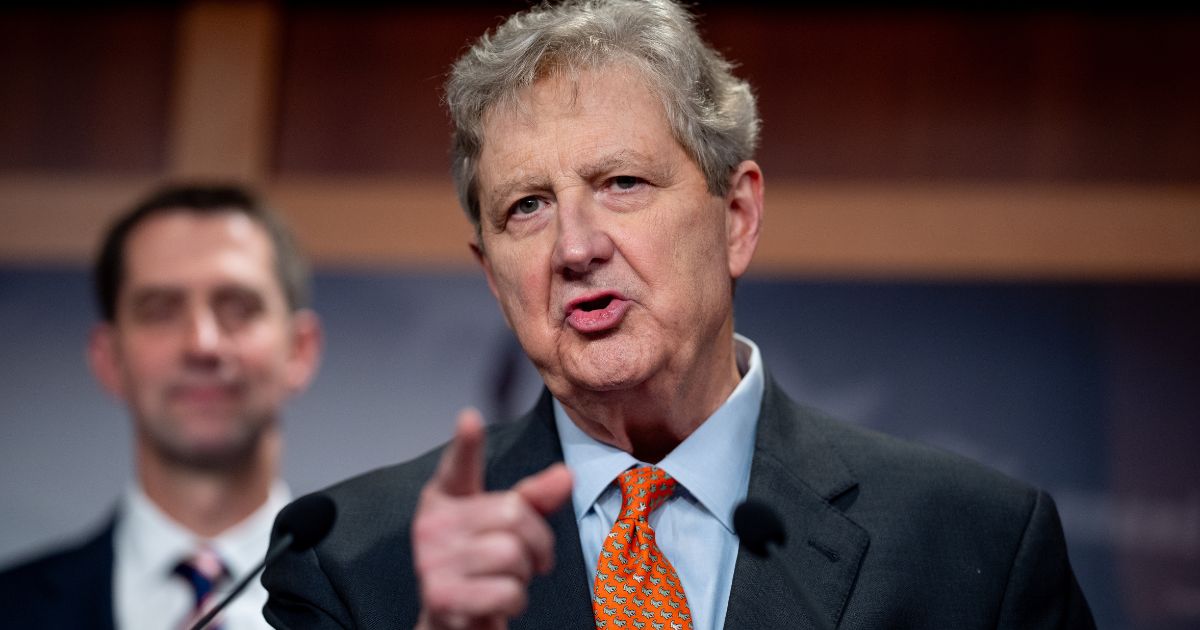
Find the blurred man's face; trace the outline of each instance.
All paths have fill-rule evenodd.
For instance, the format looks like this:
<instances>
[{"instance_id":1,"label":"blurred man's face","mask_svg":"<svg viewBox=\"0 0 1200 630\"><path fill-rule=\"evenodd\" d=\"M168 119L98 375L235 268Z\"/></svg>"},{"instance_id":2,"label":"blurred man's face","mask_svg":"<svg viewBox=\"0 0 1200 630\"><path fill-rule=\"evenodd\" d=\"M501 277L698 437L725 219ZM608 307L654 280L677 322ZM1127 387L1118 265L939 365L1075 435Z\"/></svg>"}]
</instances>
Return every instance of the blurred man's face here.
<instances>
[{"instance_id":1,"label":"blurred man's face","mask_svg":"<svg viewBox=\"0 0 1200 630\"><path fill-rule=\"evenodd\" d=\"M125 251L125 272L116 308L115 323L100 325L92 340L92 363L104 384L127 403L134 417L139 449L170 462L202 468L233 466L255 455L264 433L273 429L280 407L289 394L306 385L315 364L315 321L308 312L292 316L274 270L273 248L264 228L249 218L234 212L202 215L181 211L156 215L137 226L129 236Z\"/></svg>"},{"instance_id":2,"label":"blurred man's face","mask_svg":"<svg viewBox=\"0 0 1200 630\"><path fill-rule=\"evenodd\" d=\"M635 387L662 372L679 372L708 359L717 343L731 345L731 278L743 273L754 246L730 249L727 200L709 193L702 172L673 137L660 102L637 72L618 65L569 77L553 76L540 80L523 94L520 107L492 110L486 118L478 174L481 215L480 259L505 317L553 393L568 398L574 388L603 392Z\"/></svg>"}]
</instances>

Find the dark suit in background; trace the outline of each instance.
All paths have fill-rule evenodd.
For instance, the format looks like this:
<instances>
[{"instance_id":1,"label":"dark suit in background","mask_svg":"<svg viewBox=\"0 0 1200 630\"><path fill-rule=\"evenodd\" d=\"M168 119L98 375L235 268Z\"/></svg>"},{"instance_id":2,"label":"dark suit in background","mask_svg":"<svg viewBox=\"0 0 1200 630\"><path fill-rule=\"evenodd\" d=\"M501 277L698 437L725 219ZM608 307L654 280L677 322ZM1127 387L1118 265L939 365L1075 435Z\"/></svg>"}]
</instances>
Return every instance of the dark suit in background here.
<instances>
[{"instance_id":1,"label":"dark suit in background","mask_svg":"<svg viewBox=\"0 0 1200 630\"><path fill-rule=\"evenodd\" d=\"M733 630L813 627L809 618L814 613L844 628L1094 628L1094 623L1071 569L1058 516L1050 496L965 459L832 420L792 402L768 376L760 417L748 496L774 506L784 518L788 542L780 558L765 562L740 549L724 627ZM270 596L265 613L271 624L283 628L407 628L416 623L419 607L409 528L420 490L436 466L440 451L407 463L382 469L334 486L326 492L338 503L338 521L327 539L310 552L286 554L263 575ZM594 626L589 579L572 510L563 508L548 519L556 537L556 566L550 574L532 579L526 613L512 621L509 628L589 628ZM548 393L521 421L488 430L487 489L503 489L563 458ZM775 562L791 564L802 576L820 610L806 611Z\"/></svg>"},{"instance_id":2,"label":"dark suit in background","mask_svg":"<svg viewBox=\"0 0 1200 630\"><path fill-rule=\"evenodd\" d=\"M22 564L0 573L0 619L4 627L28 629L82 629L109 630L114 627L113 590L114 557L113 548L113 522L111 518L99 534L83 543Z\"/></svg>"}]
</instances>

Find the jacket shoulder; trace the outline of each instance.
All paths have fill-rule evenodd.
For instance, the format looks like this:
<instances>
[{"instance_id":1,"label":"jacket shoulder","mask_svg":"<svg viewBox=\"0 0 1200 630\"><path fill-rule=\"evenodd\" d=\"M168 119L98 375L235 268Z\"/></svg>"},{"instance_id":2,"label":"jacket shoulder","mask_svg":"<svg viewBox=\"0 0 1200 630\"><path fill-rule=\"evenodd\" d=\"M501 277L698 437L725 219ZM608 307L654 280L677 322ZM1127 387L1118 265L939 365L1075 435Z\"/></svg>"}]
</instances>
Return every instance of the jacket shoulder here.
<instances>
[{"instance_id":1,"label":"jacket shoulder","mask_svg":"<svg viewBox=\"0 0 1200 630\"><path fill-rule=\"evenodd\" d=\"M982 463L941 448L893 436L864 427L833 419L808 409L811 420L858 479L861 486L878 487L900 498L916 501L948 501L952 504L984 502L993 504L1000 503L1027 515L1039 492L1035 487Z\"/></svg>"},{"instance_id":2,"label":"jacket shoulder","mask_svg":"<svg viewBox=\"0 0 1200 630\"><path fill-rule=\"evenodd\" d=\"M934 594L905 614L948 620L937 627L970 627L976 620L980 627L1019 628L1063 627L1092 628L1096 627L1070 565L1063 530L1054 502L1046 492L983 464L939 448L906 440L831 418L795 403L791 415L793 430L835 454L855 481L831 503L869 536L869 545L859 570L854 598L847 611L847 625L896 613L898 602L911 601L910 593Z\"/></svg>"},{"instance_id":3,"label":"jacket shoulder","mask_svg":"<svg viewBox=\"0 0 1200 630\"><path fill-rule=\"evenodd\" d=\"M62 546L33 557L0 572L0 606L9 621L19 621L19 626L34 628L55 626L74 611L80 612L83 618L111 618L111 592L113 561L113 525L111 520L101 531L80 543Z\"/></svg>"},{"instance_id":4,"label":"jacket shoulder","mask_svg":"<svg viewBox=\"0 0 1200 630\"><path fill-rule=\"evenodd\" d=\"M796 404L793 424L801 428L796 431L841 461L854 481L847 491L831 499L833 504L868 533L875 558L894 556L899 559L914 549L935 549L976 566L992 565L994 575L1003 574L1031 526L1040 527L1039 514L1052 515L1046 526L1051 530L1060 528L1051 498L1036 487L966 457L936 447L896 437L836 419Z\"/></svg>"},{"instance_id":5,"label":"jacket shoulder","mask_svg":"<svg viewBox=\"0 0 1200 630\"><path fill-rule=\"evenodd\" d=\"M112 524L110 523L99 532L92 534L84 540L62 545L37 553L7 568L0 572L0 592L6 593L12 588L17 588L22 584L33 583L44 579L49 576L76 574L81 567L105 564L110 567L112 563Z\"/></svg>"}]
</instances>

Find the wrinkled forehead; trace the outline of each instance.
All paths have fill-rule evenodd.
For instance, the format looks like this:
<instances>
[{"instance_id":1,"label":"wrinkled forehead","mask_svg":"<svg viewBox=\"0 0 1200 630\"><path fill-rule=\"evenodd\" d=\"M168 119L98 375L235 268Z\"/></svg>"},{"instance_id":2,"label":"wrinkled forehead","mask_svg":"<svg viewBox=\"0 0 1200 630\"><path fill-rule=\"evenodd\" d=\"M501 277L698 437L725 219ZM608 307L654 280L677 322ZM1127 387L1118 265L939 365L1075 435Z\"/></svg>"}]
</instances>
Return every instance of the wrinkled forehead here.
<instances>
[{"instance_id":1,"label":"wrinkled forehead","mask_svg":"<svg viewBox=\"0 0 1200 630\"><path fill-rule=\"evenodd\" d=\"M655 93L647 89L639 74L625 71L624 67L606 67L600 69L550 75L524 91L518 102L493 112L486 125L490 140L481 149L477 180L481 201L494 196L493 188L505 189L516 180L535 179L557 169L583 176L604 172L637 155L650 162L666 160L677 143L667 118L663 104Z\"/></svg>"}]
</instances>

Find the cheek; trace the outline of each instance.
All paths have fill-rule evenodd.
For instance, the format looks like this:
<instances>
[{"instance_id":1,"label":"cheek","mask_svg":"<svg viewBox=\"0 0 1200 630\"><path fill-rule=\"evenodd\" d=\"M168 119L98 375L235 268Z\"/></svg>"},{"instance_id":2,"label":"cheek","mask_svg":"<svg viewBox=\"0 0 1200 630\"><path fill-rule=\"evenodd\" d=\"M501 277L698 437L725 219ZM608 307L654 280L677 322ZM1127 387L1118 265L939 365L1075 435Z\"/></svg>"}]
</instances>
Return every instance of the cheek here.
<instances>
[{"instance_id":1,"label":"cheek","mask_svg":"<svg viewBox=\"0 0 1200 630\"><path fill-rule=\"evenodd\" d=\"M158 336L140 336L129 340L129 342L121 347L118 359L120 368L127 380L136 383L154 383L165 378L173 372L172 367L178 354L172 339L166 335Z\"/></svg>"},{"instance_id":2,"label":"cheek","mask_svg":"<svg viewBox=\"0 0 1200 630\"><path fill-rule=\"evenodd\" d=\"M689 310L707 303L709 295L717 297L727 291L728 277L727 253L724 246L724 226L711 215L704 215L698 212L679 212L671 215L675 219L662 221L650 231L650 235L639 240L630 255L644 271L643 275L660 294L669 297L675 307Z\"/></svg>"},{"instance_id":3,"label":"cheek","mask_svg":"<svg viewBox=\"0 0 1200 630\"><path fill-rule=\"evenodd\" d=\"M285 370L291 351L288 335L272 326L264 327L233 341L233 347L238 348L238 357L245 369L258 373L271 375L280 374Z\"/></svg>"},{"instance_id":4,"label":"cheek","mask_svg":"<svg viewBox=\"0 0 1200 630\"><path fill-rule=\"evenodd\" d=\"M625 257L636 267L641 267L647 276L654 277L656 283L668 286L700 282L700 277L707 276L710 268L723 267L725 256L722 244L723 229L695 211L678 210L658 213L647 223L625 226L619 237L620 247Z\"/></svg>"},{"instance_id":5,"label":"cheek","mask_svg":"<svg viewBox=\"0 0 1200 630\"><path fill-rule=\"evenodd\" d=\"M672 232L677 234L678 256L685 259L685 263L718 266L724 267L727 254L725 247L726 237L726 227L722 207L714 204L711 197L693 201L696 210L691 213L681 213L681 216L688 216L688 219L672 227Z\"/></svg>"},{"instance_id":6,"label":"cheek","mask_svg":"<svg viewBox=\"0 0 1200 630\"><path fill-rule=\"evenodd\" d=\"M289 355L275 346L260 348L257 352L243 354L240 358L240 377L247 385L245 392L249 404L261 404L274 405L283 401L291 389Z\"/></svg>"},{"instance_id":7,"label":"cheek","mask_svg":"<svg viewBox=\"0 0 1200 630\"><path fill-rule=\"evenodd\" d=\"M493 259L493 276L502 305L508 313L530 313L547 305L547 296L551 272L549 261L542 253L529 249L521 251L508 250Z\"/></svg>"}]
</instances>

